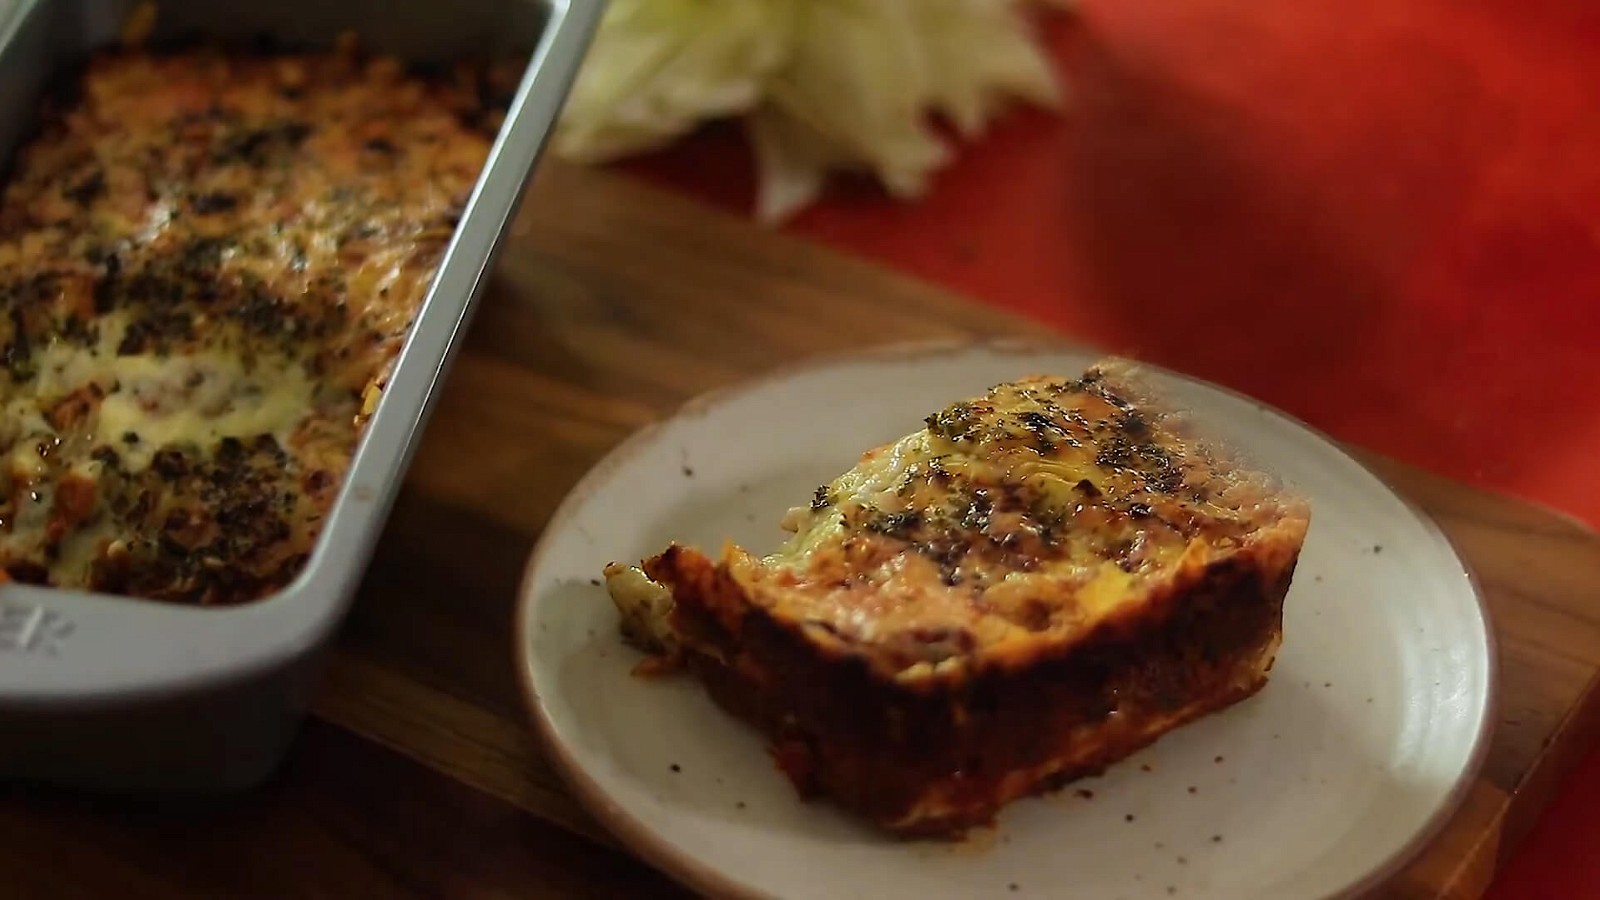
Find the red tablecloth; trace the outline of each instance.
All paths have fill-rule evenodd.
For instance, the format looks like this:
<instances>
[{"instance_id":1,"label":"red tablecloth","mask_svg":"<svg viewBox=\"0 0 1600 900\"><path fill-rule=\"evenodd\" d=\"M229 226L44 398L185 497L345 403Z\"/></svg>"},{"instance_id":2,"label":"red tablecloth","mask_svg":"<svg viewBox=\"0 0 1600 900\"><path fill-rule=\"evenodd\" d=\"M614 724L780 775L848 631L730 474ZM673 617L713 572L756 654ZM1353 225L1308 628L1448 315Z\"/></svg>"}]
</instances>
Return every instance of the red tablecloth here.
<instances>
[{"instance_id":1,"label":"red tablecloth","mask_svg":"<svg viewBox=\"0 0 1600 900\"><path fill-rule=\"evenodd\" d=\"M1063 118L1025 110L1006 119L937 180L934 194L918 206L898 207L864 184L845 185L790 228L1058 325L1093 342L1237 387L1293 412L1335 435L1475 484L1527 497L1600 524L1600 196L1600 5L1535 0L1462 3L1439 0L1187 0L1085 0L1079 12L1046 28L1073 98ZM1600 895L1600 837L1599 754L1574 781L1497 887L1495 898ZM724 127L636 166L640 172L742 212L749 207L752 183L740 134Z\"/></svg>"}]
</instances>

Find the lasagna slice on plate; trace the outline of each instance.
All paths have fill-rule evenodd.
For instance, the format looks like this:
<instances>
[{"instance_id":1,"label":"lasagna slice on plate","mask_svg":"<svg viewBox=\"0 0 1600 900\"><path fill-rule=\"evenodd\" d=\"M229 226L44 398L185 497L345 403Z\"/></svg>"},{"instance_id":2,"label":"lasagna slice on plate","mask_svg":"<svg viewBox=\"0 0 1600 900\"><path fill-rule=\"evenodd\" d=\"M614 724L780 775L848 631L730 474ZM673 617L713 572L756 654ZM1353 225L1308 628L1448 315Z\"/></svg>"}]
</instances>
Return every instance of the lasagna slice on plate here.
<instances>
[{"instance_id":1,"label":"lasagna slice on plate","mask_svg":"<svg viewBox=\"0 0 1600 900\"><path fill-rule=\"evenodd\" d=\"M1145 388L1131 366L1106 361L1078 377L1028 377L931 414L922 429L872 450L785 519L793 538L765 559L730 544L717 559L678 544L634 567L614 564L605 572L628 639L654 654L650 669L685 667L701 679L720 705L768 733L778 764L805 796L823 795L893 833L954 836L991 820L1006 802L1093 774L1186 722L1239 701L1263 687L1281 638L1281 611L1310 518L1307 504L1206 438Z\"/></svg>"}]
</instances>

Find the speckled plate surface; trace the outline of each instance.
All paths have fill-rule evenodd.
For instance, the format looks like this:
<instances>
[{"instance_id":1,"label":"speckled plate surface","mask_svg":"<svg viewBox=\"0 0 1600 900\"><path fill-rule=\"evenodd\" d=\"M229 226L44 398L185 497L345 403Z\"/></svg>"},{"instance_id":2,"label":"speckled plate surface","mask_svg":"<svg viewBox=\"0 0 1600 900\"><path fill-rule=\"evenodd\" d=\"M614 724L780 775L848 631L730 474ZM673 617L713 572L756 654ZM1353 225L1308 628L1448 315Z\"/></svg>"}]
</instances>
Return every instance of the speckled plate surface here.
<instances>
[{"instance_id":1,"label":"speckled plate surface","mask_svg":"<svg viewBox=\"0 0 1600 900\"><path fill-rule=\"evenodd\" d=\"M1495 652L1472 577L1437 529L1332 443L1292 420L1245 398L1171 374L1155 373L1161 388L1311 497L1314 520L1286 607L1285 640L1270 683L1255 698L1171 734L1100 776L1007 808L995 828L959 845L890 841L824 803L803 803L774 767L758 734L716 708L692 679L639 680L628 673L640 657L617 638L617 616L597 578L608 560L636 560L677 539L715 550L728 537L764 553L781 541L778 518L870 447L914 429L929 412L996 383L1030 373L1076 374L1093 360L1078 352L1009 346L892 349L811 364L703 399L619 447L578 485L554 517L528 566L518 619L517 652L530 710L557 764L589 809L641 856L698 890L720 896L804 898L904 898L1013 896L1283 898L1338 896L1370 885L1403 864L1456 806L1486 747Z\"/></svg>"}]
</instances>

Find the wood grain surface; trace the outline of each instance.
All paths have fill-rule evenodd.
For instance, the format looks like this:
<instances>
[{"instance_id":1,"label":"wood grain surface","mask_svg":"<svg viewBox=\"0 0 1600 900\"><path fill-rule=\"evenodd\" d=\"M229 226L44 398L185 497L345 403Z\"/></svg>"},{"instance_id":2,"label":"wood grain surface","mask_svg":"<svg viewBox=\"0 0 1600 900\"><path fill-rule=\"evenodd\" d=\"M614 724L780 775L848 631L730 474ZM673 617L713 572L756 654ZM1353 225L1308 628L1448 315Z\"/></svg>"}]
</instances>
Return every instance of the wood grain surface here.
<instances>
[{"instance_id":1,"label":"wood grain surface","mask_svg":"<svg viewBox=\"0 0 1600 900\"><path fill-rule=\"evenodd\" d=\"M279 776L249 795L193 807L134 805L15 786L0 787L0 868L11 896L334 896L681 897L681 889L621 851L567 794L528 729L512 666L510 626L517 585L528 551L565 491L615 443L698 393L806 356L896 341L1049 333L922 284L771 233L611 175L547 164L530 192L337 646L307 725ZM1492 496L1378 457L1364 456L1380 474L1437 519L1477 574L1493 608L1502 655L1500 720L1486 767L1458 815L1430 848L1382 892L1393 897L1477 897L1600 727L1600 538L1568 518L1516 501Z\"/></svg>"}]
</instances>

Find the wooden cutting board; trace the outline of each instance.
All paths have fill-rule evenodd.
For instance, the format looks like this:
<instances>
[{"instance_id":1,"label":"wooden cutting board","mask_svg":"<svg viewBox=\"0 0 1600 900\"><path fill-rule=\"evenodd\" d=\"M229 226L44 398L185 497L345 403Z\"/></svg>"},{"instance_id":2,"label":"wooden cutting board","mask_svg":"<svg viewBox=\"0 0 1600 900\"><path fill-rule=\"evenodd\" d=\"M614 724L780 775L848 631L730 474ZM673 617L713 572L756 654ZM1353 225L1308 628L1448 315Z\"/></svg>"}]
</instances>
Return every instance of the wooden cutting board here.
<instances>
[{"instance_id":1,"label":"wooden cutting board","mask_svg":"<svg viewBox=\"0 0 1600 900\"><path fill-rule=\"evenodd\" d=\"M511 614L526 552L565 491L616 442L694 395L808 355L894 341L1045 333L1043 329L894 274L782 237L610 175L550 164L532 189L330 664L312 716L281 775L254 793L198 808L136 807L11 786L0 790L0 871L16 896L384 896L649 897L681 894L669 881L619 851L563 789L527 729L511 663ZM1600 537L1562 515L1467 488L1391 460L1364 456L1381 475L1437 518L1479 576L1493 608L1501 647L1500 721L1486 767L1451 826L1385 892L1388 896L1469 898L1480 894L1600 727L1595 685L1600 665Z\"/></svg>"}]
</instances>

